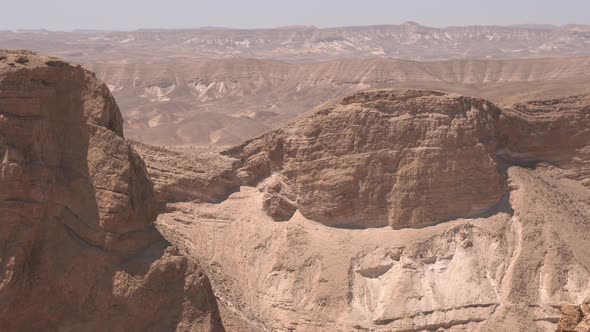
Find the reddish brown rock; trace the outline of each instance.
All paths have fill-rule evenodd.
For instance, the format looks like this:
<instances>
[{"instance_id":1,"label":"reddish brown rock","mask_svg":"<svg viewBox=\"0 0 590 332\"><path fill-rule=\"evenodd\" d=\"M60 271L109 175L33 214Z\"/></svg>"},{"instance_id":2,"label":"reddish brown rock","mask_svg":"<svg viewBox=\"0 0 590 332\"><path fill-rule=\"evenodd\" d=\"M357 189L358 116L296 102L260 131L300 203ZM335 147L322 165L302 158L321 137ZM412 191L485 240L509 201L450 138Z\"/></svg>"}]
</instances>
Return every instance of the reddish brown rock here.
<instances>
[{"instance_id":1,"label":"reddish brown rock","mask_svg":"<svg viewBox=\"0 0 590 332\"><path fill-rule=\"evenodd\" d=\"M529 165L533 165L539 162L546 162L568 171L571 178L582 181L586 186L590 186L590 129L590 94L553 99L533 101L517 104L509 108L504 109L499 128L500 134L499 143L501 147L498 154L513 163Z\"/></svg>"},{"instance_id":2,"label":"reddish brown rock","mask_svg":"<svg viewBox=\"0 0 590 332\"><path fill-rule=\"evenodd\" d=\"M579 305L564 305L561 309L561 316L558 323L557 328L557 332L579 332L590 331L589 329L578 329L578 325L581 323L585 316L581 309Z\"/></svg>"},{"instance_id":3,"label":"reddish brown rock","mask_svg":"<svg viewBox=\"0 0 590 332\"><path fill-rule=\"evenodd\" d=\"M151 182L148 178L144 162L128 142L111 131L99 126L89 124L90 141L88 161L90 175L93 181L100 215L101 229L109 232L122 233L141 230L150 226L157 216L156 203Z\"/></svg>"},{"instance_id":4,"label":"reddish brown rock","mask_svg":"<svg viewBox=\"0 0 590 332\"><path fill-rule=\"evenodd\" d=\"M1 52L0 66L0 331L144 330L167 331L223 330L214 296L207 278L195 264L180 254L164 240L152 224L156 216L156 204L151 183L142 160L122 137L121 115L106 87L91 74L80 67L74 67L55 59L40 57L28 52ZM28 61L17 61L24 56Z\"/></svg>"},{"instance_id":5,"label":"reddish brown rock","mask_svg":"<svg viewBox=\"0 0 590 332\"><path fill-rule=\"evenodd\" d=\"M146 162L149 174L154 183L154 190L156 198L160 206L173 202L191 201L216 203L226 198L228 194L239 189L240 182L235 173L237 161L214 153L208 153L200 155L183 153L166 149L133 142L133 146Z\"/></svg>"},{"instance_id":6,"label":"reddish brown rock","mask_svg":"<svg viewBox=\"0 0 590 332\"><path fill-rule=\"evenodd\" d=\"M85 85L83 91L84 115L88 122L108 129L114 132L119 136L123 137L123 118L116 103L107 86L95 77L94 73L85 70Z\"/></svg>"},{"instance_id":7,"label":"reddish brown rock","mask_svg":"<svg viewBox=\"0 0 590 332\"><path fill-rule=\"evenodd\" d=\"M504 178L500 173L496 157L496 125L501 113L500 109L484 100L425 91L407 90L383 90L356 94L285 127L226 152L241 159L243 164L238 173L246 184L254 184L275 172L283 174L288 185L293 188L297 208L304 216L330 226L371 227L389 225L395 228L423 226L454 218L478 215L498 203L507 190Z\"/></svg>"}]
</instances>

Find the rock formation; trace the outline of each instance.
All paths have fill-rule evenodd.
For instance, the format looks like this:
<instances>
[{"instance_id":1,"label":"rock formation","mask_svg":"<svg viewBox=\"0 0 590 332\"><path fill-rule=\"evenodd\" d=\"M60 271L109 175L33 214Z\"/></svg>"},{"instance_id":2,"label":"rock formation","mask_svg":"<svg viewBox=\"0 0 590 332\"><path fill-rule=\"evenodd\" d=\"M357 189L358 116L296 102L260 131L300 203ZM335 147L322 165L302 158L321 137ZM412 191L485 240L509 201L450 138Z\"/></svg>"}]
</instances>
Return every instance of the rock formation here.
<instances>
[{"instance_id":1,"label":"rock formation","mask_svg":"<svg viewBox=\"0 0 590 332\"><path fill-rule=\"evenodd\" d=\"M590 129L590 94L553 99L534 101L516 104L504 110L500 130L500 146L499 155L514 162L532 165L544 161L568 171L568 176L582 181L586 186L590 185Z\"/></svg>"},{"instance_id":2,"label":"rock formation","mask_svg":"<svg viewBox=\"0 0 590 332\"><path fill-rule=\"evenodd\" d=\"M216 203L226 198L229 193L238 189L241 184L234 171L238 161L220 155L216 153L196 154L189 155L139 143L134 141L134 148L146 159L149 173L154 181L154 189L160 208L167 203L182 201L192 201Z\"/></svg>"},{"instance_id":3,"label":"rock formation","mask_svg":"<svg viewBox=\"0 0 590 332\"><path fill-rule=\"evenodd\" d=\"M585 95L499 107L487 101L436 92L408 90L379 90L359 93L323 107L311 115L224 152L227 166L231 164L241 188L220 201L192 200L170 202L156 223L165 237L205 264L220 301L221 315L235 327L251 330L337 330L407 331L416 330L467 331L554 331L560 318L560 308L567 304L578 304L589 298L590 262L587 257L590 210L588 182L590 99Z\"/></svg>"},{"instance_id":4,"label":"rock formation","mask_svg":"<svg viewBox=\"0 0 590 332\"><path fill-rule=\"evenodd\" d=\"M306 217L330 226L351 227L377 227L389 224L395 228L422 226L456 218L477 216L497 208L502 198L508 191L503 162L526 164L547 162L565 169L573 169L579 178L590 174L587 146L590 141L590 132L586 129L590 122L590 99L588 95L518 104L503 110L485 100L418 90L379 90L359 93L327 106L309 116L229 150L225 154L241 159L238 175L246 185L257 185L267 178L275 184L271 186L260 185L267 194L265 201L284 206L282 214L298 210Z\"/></svg>"},{"instance_id":5,"label":"rock formation","mask_svg":"<svg viewBox=\"0 0 590 332\"><path fill-rule=\"evenodd\" d=\"M208 279L192 259L183 256L160 235L152 223L157 218L157 207L152 186L143 161L123 136L121 114L107 87L90 72L57 59L37 56L27 51L10 52L1 51L0 60L0 330L5 331L105 331L167 331L223 330L215 299Z\"/></svg>"},{"instance_id":6,"label":"rock formation","mask_svg":"<svg viewBox=\"0 0 590 332\"><path fill-rule=\"evenodd\" d=\"M384 90L356 94L277 131L265 135L232 150L227 154L243 159L243 164L238 173L246 184L254 185L274 173L284 174L284 180L276 183L287 192L293 191L294 198L280 198L280 193L275 193L275 201L296 201L296 207L304 216L330 226L351 227L376 227L390 224L394 228L423 226L451 219L478 215L495 206L508 191L496 158L497 125L501 112L499 108L483 100L424 91L406 90Z\"/></svg>"},{"instance_id":7,"label":"rock formation","mask_svg":"<svg viewBox=\"0 0 590 332\"><path fill-rule=\"evenodd\" d=\"M222 153L187 154L124 140L122 117L106 86L88 71L54 58L41 57L25 51L0 53L0 331L78 331L223 331L224 325L235 331L293 331L326 330L409 331L416 330L467 331L583 331L587 324L590 277L589 241L590 225L590 95L528 102L502 107L482 99L422 90L377 90L358 93L319 108L316 112Z\"/></svg>"}]
</instances>

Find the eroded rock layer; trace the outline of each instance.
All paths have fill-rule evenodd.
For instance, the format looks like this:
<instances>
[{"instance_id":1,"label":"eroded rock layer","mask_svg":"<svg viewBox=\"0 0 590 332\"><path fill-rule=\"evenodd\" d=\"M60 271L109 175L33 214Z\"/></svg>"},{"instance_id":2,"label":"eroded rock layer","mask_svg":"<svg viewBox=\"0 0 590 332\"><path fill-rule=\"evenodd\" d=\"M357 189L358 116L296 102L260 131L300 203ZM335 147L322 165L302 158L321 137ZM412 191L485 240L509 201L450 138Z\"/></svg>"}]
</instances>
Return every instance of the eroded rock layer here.
<instances>
[{"instance_id":1,"label":"eroded rock layer","mask_svg":"<svg viewBox=\"0 0 590 332\"><path fill-rule=\"evenodd\" d=\"M264 209L276 220L285 220L298 209L306 217L330 226L347 227L372 227L390 225L395 228L423 226L460 217L472 217L495 211L508 191L505 173L506 163L533 164L544 161L574 172L570 176L584 177L590 174L587 147L590 140L590 99L586 96L525 103L502 109L485 100L418 90L378 90L355 94L323 108L309 116L227 151L227 155L241 159L238 175L245 185L259 185L266 194Z\"/></svg>"},{"instance_id":2,"label":"eroded rock layer","mask_svg":"<svg viewBox=\"0 0 590 332\"><path fill-rule=\"evenodd\" d=\"M497 125L501 112L498 107L484 100L416 90L383 90L356 94L277 131L272 132L229 151L229 155L236 156L244 161L239 173L247 184L254 184L274 173L285 175L279 185L295 195L296 207L304 216L331 226L371 227L389 225L395 228L428 225L454 218L478 215L495 206L508 191L496 159L497 141Z\"/></svg>"},{"instance_id":3,"label":"eroded rock layer","mask_svg":"<svg viewBox=\"0 0 590 332\"><path fill-rule=\"evenodd\" d=\"M532 169L515 166L507 168L511 191L509 203L512 210L483 218L459 219L424 228L394 230L390 228L346 229L324 226L297 213L287 222L275 223L260 208L264 194L255 188L245 187L220 204L200 203L173 203L170 212L159 216L158 225L165 236L187 252L205 262L221 304L223 317L238 317L234 331L240 331L242 326L254 326L253 331L367 330L372 331L555 331L562 304L581 303L589 297L590 269L587 235L590 230L590 192L578 182L563 177L563 171L545 164Z\"/></svg>"},{"instance_id":4,"label":"eroded rock layer","mask_svg":"<svg viewBox=\"0 0 590 332\"><path fill-rule=\"evenodd\" d=\"M500 143L501 149L497 152L500 156L513 162L528 165L533 165L539 162L547 162L566 170L567 176L582 181L586 186L590 185L590 94L555 99L532 101L524 103L520 103L504 109L500 127Z\"/></svg>"},{"instance_id":5,"label":"eroded rock layer","mask_svg":"<svg viewBox=\"0 0 590 332\"><path fill-rule=\"evenodd\" d=\"M502 108L482 100L425 91L383 90L357 94L324 108L310 116L223 153L236 159L235 174L242 187L222 201L180 200L167 205L166 212L158 217L158 229L181 249L205 262L220 301L222 314L236 331L242 329L266 331L280 330L455 331L556 331L562 306L571 303L580 304L589 299L590 272L589 247L590 193L588 187L590 100L587 95L519 104ZM581 314L570 319L576 327L584 322Z\"/></svg>"},{"instance_id":6,"label":"eroded rock layer","mask_svg":"<svg viewBox=\"0 0 590 332\"><path fill-rule=\"evenodd\" d=\"M230 192L237 190L241 183L234 173L238 163L235 159L222 156L217 153L193 154L186 154L165 149L134 142L134 148L145 158L149 172L154 182L154 189L158 203L162 208L166 203L184 201L219 202L226 198Z\"/></svg>"},{"instance_id":7,"label":"eroded rock layer","mask_svg":"<svg viewBox=\"0 0 590 332\"><path fill-rule=\"evenodd\" d=\"M166 331L223 330L215 299L208 279L193 261L183 256L162 237L152 224L157 216L156 201L144 162L123 137L121 115L108 89L89 72L56 59L40 57L26 51L6 52L0 53L0 330L5 331Z\"/></svg>"}]
</instances>

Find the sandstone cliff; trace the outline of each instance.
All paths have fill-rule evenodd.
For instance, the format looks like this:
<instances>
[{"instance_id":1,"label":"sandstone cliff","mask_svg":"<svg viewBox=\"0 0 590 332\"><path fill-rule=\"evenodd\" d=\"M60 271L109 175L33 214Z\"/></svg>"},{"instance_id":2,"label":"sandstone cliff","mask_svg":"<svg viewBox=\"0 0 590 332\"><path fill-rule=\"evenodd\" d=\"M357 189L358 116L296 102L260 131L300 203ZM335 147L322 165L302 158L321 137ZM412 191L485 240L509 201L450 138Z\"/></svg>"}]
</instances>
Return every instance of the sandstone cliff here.
<instances>
[{"instance_id":1,"label":"sandstone cliff","mask_svg":"<svg viewBox=\"0 0 590 332\"><path fill-rule=\"evenodd\" d=\"M208 278L192 260L183 256L162 237L152 224L157 216L157 207L152 186L143 161L123 136L121 114L107 87L90 72L57 59L37 56L27 51L13 52L1 51L0 56L0 330L5 331L167 331L223 330L216 303Z\"/></svg>"},{"instance_id":2,"label":"sandstone cliff","mask_svg":"<svg viewBox=\"0 0 590 332\"><path fill-rule=\"evenodd\" d=\"M497 125L501 112L495 105L483 100L424 91L406 90L383 90L356 94L277 131L272 132L230 151L229 155L238 157L244 162L239 172L245 183L254 185L277 172L284 175L280 185L287 191L292 191L296 202L291 209L291 215L298 210L306 217L330 226L371 227L390 225L396 228L411 226L422 226L460 217L474 216L483 213L498 204L507 191L507 186L496 159L497 141Z\"/></svg>"},{"instance_id":3,"label":"sandstone cliff","mask_svg":"<svg viewBox=\"0 0 590 332\"><path fill-rule=\"evenodd\" d=\"M281 219L287 219L297 210L308 218L330 226L351 227L372 227L390 225L395 228L422 226L460 217L471 217L493 212L507 193L506 165L515 163L533 165L540 162L547 162L571 172L571 176L581 179L589 174L588 145L590 141L590 99L588 95L518 104L503 109L485 100L418 90L377 90L353 95L323 108L309 116L229 150L225 154L242 160L237 174L245 185L259 185L266 194L264 209L272 216L280 205ZM264 181L274 182L272 186L264 185Z\"/></svg>"},{"instance_id":4,"label":"sandstone cliff","mask_svg":"<svg viewBox=\"0 0 590 332\"><path fill-rule=\"evenodd\" d=\"M499 155L513 162L531 165L541 162L547 162L566 171L566 176L579 180L586 186L590 186L590 94L579 95L555 99L542 100L519 103L504 109L500 127L500 146Z\"/></svg>"},{"instance_id":5,"label":"sandstone cliff","mask_svg":"<svg viewBox=\"0 0 590 332\"><path fill-rule=\"evenodd\" d=\"M458 331L563 331L585 328L590 280L590 246L586 236L590 231L590 97L586 95L524 103L501 107L485 100L422 90L378 90L359 93L320 108L317 112L220 154L187 155L124 140L121 114L106 87L89 72L56 59L40 57L24 51L0 53L0 331L67 331L90 330L129 331L223 331L220 314L231 331L291 331L336 330L402 331L423 330Z\"/></svg>"},{"instance_id":6,"label":"sandstone cliff","mask_svg":"<svg viewBox=\"0 0 590 332\"><path fill-rule=\"evenodd\" d=\"M590 270L587 235L590 230L590 194L588 187L590 100L587 95L523 103L502 108L484 100L435 92L407 90L378 90L356 94L322 108L315 113L225 152L242 186L220 202L188 199L168 204L156 223L166 238L204 262L220 301L222 315L235 330L346 330L395 331L431 330L446 331L554 331L560 318L560 308L567 303L581 304L589 298Z\"/></svg>"},{"instance_id":7,"label":"sandstone cliff","mask_svg":"<svg viewBox=\"0 0 590 332\"><path fill-rule=\"evenodd\" d=\"M210 202L215 203L224 200L228 194L238 189L241 184L235 173L238 164L237 160L222 156L217 153L193 154L186 154L144 144L134 141L134 147L147 162L148 171L154 182L154 191L160 207L165 207L165 203L188 201Z\"/></svg>"}]
</instances>

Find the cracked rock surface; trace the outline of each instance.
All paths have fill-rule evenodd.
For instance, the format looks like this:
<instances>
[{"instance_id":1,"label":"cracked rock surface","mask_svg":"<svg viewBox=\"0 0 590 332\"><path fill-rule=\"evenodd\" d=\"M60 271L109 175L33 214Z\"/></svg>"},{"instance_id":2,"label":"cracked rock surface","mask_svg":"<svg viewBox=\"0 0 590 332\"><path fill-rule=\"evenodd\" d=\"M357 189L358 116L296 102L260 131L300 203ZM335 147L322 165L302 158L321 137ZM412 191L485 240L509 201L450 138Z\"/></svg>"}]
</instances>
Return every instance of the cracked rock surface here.
<instances>
[{"instance_id":1,"label":"cracked rock surface","mask_svg":"<svg viewBox=\"0 0 590 332\"><path fill-rule=\"evenodd\" d=\"M0 331L222 331L223 327L208 278L192 259L181 255L179 251L162 237L153 224L157 216L157 207L152 186L143 161L123 136L121 114L106 86L91 73L78 66L72 66L58 59L39 56L27 51L0 51Z\"/></svg>"}]
</instances>

